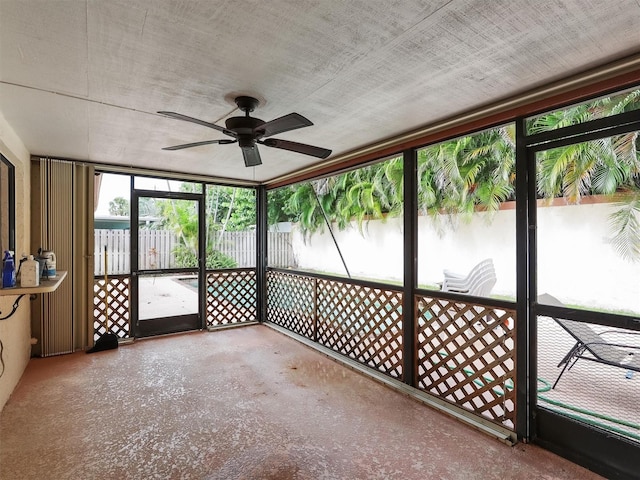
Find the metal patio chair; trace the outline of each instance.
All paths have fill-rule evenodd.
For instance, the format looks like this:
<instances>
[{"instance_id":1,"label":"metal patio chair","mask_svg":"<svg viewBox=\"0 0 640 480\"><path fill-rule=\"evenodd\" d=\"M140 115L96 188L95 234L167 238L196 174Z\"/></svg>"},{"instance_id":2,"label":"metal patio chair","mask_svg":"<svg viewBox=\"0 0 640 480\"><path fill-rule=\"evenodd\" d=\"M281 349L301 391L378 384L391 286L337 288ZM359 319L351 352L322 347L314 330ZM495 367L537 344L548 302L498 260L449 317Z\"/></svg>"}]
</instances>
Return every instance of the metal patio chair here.
<instances>
[{"instance_id":1,"label":"metal patio chair","mask_svg":"<svg viewBox=\"0 0 640 480\"><path fill-rule=\"evenodd\" d=\"M557 367L564 366L552 386L553 390L566 370L570 370L577 361L582 359L620 368L629 371L640 372L640 332L631 332L619 330L609 330L602 332L597 332L586 323L565 319L550 317L555 321L576 340L576 343L562 359ZM609 342L604 336L608 334L625 335L632 335L639 339L637 345L633 345ZM538 297L538 303L555 306L564 307L565 305L554 297L548 294L543 294Z\"/></svg>"}]
</instances>

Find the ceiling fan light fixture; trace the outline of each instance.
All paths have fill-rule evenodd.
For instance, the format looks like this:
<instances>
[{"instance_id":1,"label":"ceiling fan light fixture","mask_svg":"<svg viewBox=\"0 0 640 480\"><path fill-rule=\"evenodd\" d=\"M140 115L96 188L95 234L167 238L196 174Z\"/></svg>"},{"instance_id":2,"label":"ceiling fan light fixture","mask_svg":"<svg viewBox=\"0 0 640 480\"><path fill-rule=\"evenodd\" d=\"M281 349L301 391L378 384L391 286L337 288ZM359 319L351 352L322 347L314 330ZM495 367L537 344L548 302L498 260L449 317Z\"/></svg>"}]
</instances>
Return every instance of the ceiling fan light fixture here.
<instances>
[{"instance_id":1,"label":"ceiling fan light fixture","mask_svg":"<svg viewBox=\"0 0 640 480\"><path fill-rule=\"evenodd\" d=\"M240 148L245 149L254 149L256 146L256 139L249 135L238 135L238 141Z\"/></svg>"}]
</instances>

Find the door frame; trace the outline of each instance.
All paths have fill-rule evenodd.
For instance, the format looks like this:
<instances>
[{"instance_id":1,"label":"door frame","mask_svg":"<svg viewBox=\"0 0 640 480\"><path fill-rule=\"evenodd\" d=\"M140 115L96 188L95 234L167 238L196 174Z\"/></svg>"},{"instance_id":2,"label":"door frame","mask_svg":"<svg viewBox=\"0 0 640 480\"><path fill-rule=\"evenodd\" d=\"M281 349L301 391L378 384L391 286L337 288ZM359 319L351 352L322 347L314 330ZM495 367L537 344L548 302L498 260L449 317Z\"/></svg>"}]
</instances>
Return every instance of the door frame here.
<instances>
[{"instance_id":1,"label":"door frame","mask_svg":"<svg viewBox=\"0 0 640 480\"><path fill-rule=\"evenodd\" d=\"M588 122L527 136L524 127L524 119L518 120L520 164L518 174L522 176L519 186L526 185L526 192L521 192L520 240L523 256L519 262L521 285L518 304L523 314L518 337L521 357L524 362L522 376L528 375L526 411L526 430L528 439L551 451L601 474L618 478L632 478L640 468L637 444L613 433L578 421L538 405L537 398L537 373L538 351L537 346L538 316L557 316L583 322L635 330L640 330L633 317L619 314L561 308L537 303L537 191L536 154L539 152L640 130L640 111L633 111L602 118ZM521 385L527 385L523 378Z\"/></svg>"},{"instance_id":2,"label":"door frame","mask_svg":"<svg viewBox=\"0 0 640 480\"><path fill-rule=\"evenodd\" d=\"M202 193L174 192L138 189L134 188L135 176L131 176L131 200L130 204L131 224L131 255L130 259L131 281L131 302L130 306L131 318L131 337L140 338L165 334L205 329L205 323L206 255L205 214L205 201L206 185L201 183L202 187ZM197 267L173 269L141 270L139 264L139 198L153 198L171 200L182 200L195 201L198 209L198 263ZM139 297L140 293L139 278L150 274L194 272L198 274L198 310L195 316L191 314L187 315L154 318L150 322L141 322L139 316Z\"/></svg>"}]
</instances>

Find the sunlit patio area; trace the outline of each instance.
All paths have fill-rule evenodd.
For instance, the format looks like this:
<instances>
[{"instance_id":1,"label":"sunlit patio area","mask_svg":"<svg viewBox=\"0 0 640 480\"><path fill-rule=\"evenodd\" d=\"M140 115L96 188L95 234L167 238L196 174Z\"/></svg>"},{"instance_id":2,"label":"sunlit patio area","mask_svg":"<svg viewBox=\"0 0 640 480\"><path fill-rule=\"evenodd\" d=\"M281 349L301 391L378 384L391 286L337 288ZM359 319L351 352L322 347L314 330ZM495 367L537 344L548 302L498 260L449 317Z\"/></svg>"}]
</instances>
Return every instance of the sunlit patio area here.
<instances>
[{"instance_id":1,"label":"sunlit patio area","mask_svg":"<svg viewBox=\"0 0 640 480\"><path fill-rule=\"evenodd\" d=\"M548 317L538 317L538 402L542 407L559 412L586 423L618 433L636 441L640 441L640 376L637 372L586 360L580 360L563 374L555 388L551 388L563 369L557 365L577 342L552 319ZM616 338L620 342L627 341L620 335ZM599 331L612 330L600 326Z\"/></svg>"},{"instance_id":2,"label":"sunlit patio area","mask_svg":"<svg viewBox=\"0 0 640 480\"><path fill-rule=\"evenodd\" d=\"M140 319L150 319L165 316L172 316L188 314L193 314L198 312L198 300L197 277L185 277L185 275L168 275L162 276L145 277L140 280L140 295L139 299Z\"/></svg>"}]
</instances>

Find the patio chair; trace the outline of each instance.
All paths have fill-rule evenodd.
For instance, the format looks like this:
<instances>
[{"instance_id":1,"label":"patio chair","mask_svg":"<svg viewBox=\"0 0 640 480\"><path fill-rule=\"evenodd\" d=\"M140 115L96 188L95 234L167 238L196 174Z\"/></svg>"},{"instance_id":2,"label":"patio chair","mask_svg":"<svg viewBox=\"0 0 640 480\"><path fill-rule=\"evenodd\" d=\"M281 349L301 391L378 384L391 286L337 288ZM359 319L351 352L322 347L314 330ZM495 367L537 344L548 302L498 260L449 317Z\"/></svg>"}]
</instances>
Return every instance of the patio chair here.
<instances>
[{"instance_id":1,"label":"patio chair","mask_svg":"<svg viewBox=\"0 0 640 480\"><path fill-rule=\"evenodd\" d=\"M614 343L607 341L604 335L610 334L623 335L632 335L640 339L640 332L629 332L621 330L609 330L601 332L597 332L586 323L565 319L550 317L555 321L576 340L576 343L562 359L557 367L564 366L551 388L555 388L564 372L571 369L578 360L582 359L621 368L627 371L640 372L640 355L634 355L634 351L640 352L640 342L636 345ZM554 297L548 294L543 294L538 297L538 303L555 306L564 307L565 305Z\"/></svg>"},{"instance_id":2,"label":"patio chair","mask_svg":"<svg viewBox=\"0 0 640 480\"><path fill-rule=\"evenodd\" d=\"M476 296L487 296L491 291L497 280L492 259L485 259L472 268L467 275L456 273L449 270L444 270L444 280L442 284L441 290L444 291L459 293Z\"/></svg>"},{"instance_id":3,"label":"patio chair","mask_svg":"<svg viewBox=\"0 0 640 480\"><path fill-rule=\"evenodd\" d=\"M472 268L467 275L456 273L449 270L444 270L444 280L441 286L442 291L481 297L488 296L497 280L492 259L485 259ZM478 315L486 308L480 306L473 305L464 312L463 316L468 325L475 324L476 326L481 324L488 325L494 324L494 320L488 316L480 319ZM473 336L475 333L468 331L469 335ZM493 328L497 328L500 325L494 325Z\"/></svg>"}]
</instances>

